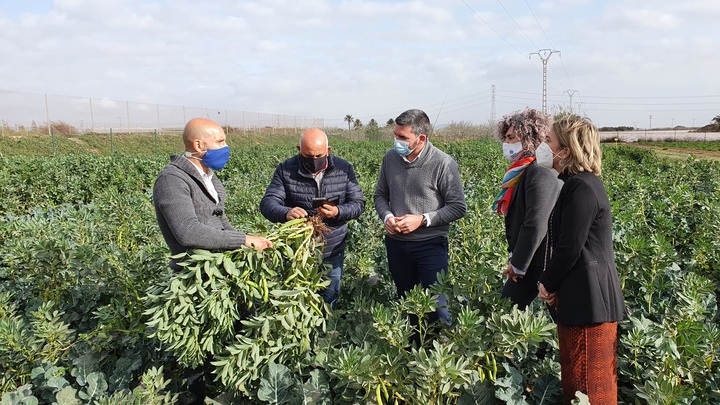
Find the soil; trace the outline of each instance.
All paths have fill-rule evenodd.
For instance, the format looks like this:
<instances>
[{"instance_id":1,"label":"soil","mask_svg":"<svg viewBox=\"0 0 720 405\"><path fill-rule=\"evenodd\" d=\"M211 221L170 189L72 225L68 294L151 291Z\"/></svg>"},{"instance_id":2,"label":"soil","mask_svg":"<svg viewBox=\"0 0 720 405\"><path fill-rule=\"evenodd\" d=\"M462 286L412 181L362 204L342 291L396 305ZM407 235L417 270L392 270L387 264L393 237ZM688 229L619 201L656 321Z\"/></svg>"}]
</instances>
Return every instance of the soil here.
<instances>
[{"instance_id":1,"label":"soil","mask_svg":"<svg viewBox=\"0 0 720 405\"><path fill-rule=\"evenodd\" d=\"M691 155L692 155L698 158L716 161L720 161L720 151L711 151L694 149L680 148L673 148L660 146L642 145L635 144L631 146L653 150L661 157L665 157L685 160Z\"/></svg>"}]
</instances>

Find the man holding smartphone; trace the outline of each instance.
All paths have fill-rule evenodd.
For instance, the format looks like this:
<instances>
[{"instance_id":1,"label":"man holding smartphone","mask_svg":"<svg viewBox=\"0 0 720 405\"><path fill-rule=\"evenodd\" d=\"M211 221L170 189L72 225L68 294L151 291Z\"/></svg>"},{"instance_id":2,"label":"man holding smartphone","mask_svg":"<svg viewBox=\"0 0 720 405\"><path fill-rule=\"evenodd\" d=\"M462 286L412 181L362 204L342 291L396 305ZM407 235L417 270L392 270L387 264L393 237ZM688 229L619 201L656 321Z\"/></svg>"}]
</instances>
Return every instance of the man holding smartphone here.
<instances>
[{"instance_id":1,"label":"man holding smartphone","mask_svg":"<svg viewBox=\"0 0 720 405\"><path fill-rule=\"evenodd\" d=\"M321 217L330 230L324 234L326 241L324 252L324 261L331 269L328 275L332 284L323 292L324 300L334 309L339 296L345 249L347 238L347 221L359 217L364 210L365 202L354 172L353 166L345 160L331 154L326 133L316 127L303 131L297 148L300 153L279 164L260 204L260 211L271 222L282 222L315 215Z\"/></svg>"}]
</instances>

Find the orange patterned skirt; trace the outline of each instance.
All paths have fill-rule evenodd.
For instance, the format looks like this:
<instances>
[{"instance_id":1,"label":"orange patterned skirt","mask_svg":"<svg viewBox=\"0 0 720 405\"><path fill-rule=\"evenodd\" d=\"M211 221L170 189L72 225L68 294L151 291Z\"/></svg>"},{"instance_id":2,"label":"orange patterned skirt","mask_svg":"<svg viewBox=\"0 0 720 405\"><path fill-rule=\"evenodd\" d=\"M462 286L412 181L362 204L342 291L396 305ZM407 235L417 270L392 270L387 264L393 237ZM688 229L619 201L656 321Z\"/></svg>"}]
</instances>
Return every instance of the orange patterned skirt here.
<instances>
[{"instance_id":1,"label":"orange patterned skirt","mask_svg":"<svg viewBox=\"0 0 720 405\"><path fill-rule=\"evenodd\" d=\"M575 392L579 391L587 395L591 404L617 404L617 365L616 361L617 339L617 321L586 326L565 326L558 324L558 331L561 371L561 380L566 404L570 404L575 397Z\"/></svg>"}]
</instances>

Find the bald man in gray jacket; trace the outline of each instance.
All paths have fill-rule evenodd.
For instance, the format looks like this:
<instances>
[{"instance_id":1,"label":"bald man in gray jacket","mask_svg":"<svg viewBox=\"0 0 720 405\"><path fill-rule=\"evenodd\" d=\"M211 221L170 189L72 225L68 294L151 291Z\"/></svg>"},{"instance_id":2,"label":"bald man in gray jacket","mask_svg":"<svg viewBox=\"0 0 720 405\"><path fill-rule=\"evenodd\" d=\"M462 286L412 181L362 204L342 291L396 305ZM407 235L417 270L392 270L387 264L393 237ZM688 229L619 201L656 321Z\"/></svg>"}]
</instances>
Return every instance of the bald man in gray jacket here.
<instances>
[{"instance_id":1,"label":"bald man in gray jacket","mask_svg":"<svg viewBox=\"0 0 720 405\"><path fill-rule=\"evenodd\" d=\"M172 155L170 163L162 170L155 182L153 189L153 199L157 221L165 241L169 247L172 256L196 248L219 251L236 249L244 245L260 250L273 246L272 242L263 237L248 235L234 228L227 219L224 210L226 195L224 188L212 171L223 169L229 158L230 152L223 129L219 124L204 118L194 118L187 123L183 132L185 155ZM189 390L195 397L193 404L203 404L205 397L205 379L209 377L209 363L184 372L189 384ZM181 270L176 259L171 259L170 266L175 271Z\"/></svg>"}]
</instances>

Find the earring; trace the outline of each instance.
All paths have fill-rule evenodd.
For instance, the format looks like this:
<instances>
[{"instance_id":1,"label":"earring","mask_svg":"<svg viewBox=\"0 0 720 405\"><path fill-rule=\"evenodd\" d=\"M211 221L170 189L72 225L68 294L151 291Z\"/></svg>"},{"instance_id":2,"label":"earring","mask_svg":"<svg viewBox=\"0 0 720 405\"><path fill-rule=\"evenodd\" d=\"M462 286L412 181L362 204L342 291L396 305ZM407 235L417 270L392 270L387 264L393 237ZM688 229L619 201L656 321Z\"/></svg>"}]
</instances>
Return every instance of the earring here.
<instances>
[{"instance_id":1,"label":"earring","mask_svg":"<svg viewBox=\"0 0 720 405\"><path fill-rule=\"evenodd\" d=\"M565 163L564 159L560 159L560 161L558 163L561 168L565 167L566 163Z\"/></svg>"}]
</instances>

